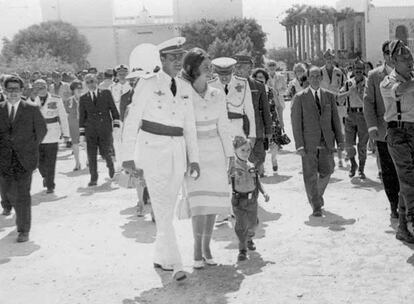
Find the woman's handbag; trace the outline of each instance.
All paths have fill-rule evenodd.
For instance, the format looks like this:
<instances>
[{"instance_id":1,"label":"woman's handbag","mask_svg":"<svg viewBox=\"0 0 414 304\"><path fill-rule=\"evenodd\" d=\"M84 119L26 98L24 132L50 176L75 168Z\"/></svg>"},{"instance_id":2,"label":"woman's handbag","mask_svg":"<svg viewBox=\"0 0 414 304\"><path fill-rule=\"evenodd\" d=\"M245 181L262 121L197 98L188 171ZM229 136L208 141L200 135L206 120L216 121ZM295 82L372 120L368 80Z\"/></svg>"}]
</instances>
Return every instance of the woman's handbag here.
<instances>
[{"instance_id":1,"label":"woman's handbag","mask_svg":"<svg viewBox=\"0 0 414 304\"><path fill-rule=\"evenodd\" d=\"M280 145L288 145L291 141L291 140L285 132L283 128L282 130L282 133L279 138L278 141Z\"/></svg>"},{"instance_id":2,"label":"woman's handbag","mask_svg":"<svg viewBox=\"0 0 414 304\"><path fill-rule=\"evenodd\" d=\"M180 220L188 219L191 218L191 212L190 207L187 190L185 183L184 183L181 190L181 193L178 199L178 203L176 209L177 218Z\"/></svg>"}]
</instances>

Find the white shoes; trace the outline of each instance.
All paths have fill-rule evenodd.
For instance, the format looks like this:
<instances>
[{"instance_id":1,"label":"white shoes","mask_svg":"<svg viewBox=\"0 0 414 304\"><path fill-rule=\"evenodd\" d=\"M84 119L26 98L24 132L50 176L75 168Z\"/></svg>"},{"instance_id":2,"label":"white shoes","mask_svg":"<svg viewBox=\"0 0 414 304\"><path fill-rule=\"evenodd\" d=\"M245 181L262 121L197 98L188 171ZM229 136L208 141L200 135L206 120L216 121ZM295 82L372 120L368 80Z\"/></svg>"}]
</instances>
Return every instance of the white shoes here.
<instances>
[{"instance_id":1,"label":"white shoes","mask_svg":"<svg viewBox=\"0 0 414 304\"><path fill-rule=\"evenodd\" d=\"M196 261L198 260L194 260L193 268L196 269L200 269L204 268L205 264L204 266L204 261L202 260Z\"/></svg>"},{"instance_id":2,"label":"white shoes","mask_svg":"<svg viewBox=\"0 0 414 304\"><path fill-rule=\"evenodd\" d=\"M216 266L218 265L217 262L214 261L214 259L211 259L203 258L204 263L208 265L209 266Z\"/></svg>"}]
</instances>

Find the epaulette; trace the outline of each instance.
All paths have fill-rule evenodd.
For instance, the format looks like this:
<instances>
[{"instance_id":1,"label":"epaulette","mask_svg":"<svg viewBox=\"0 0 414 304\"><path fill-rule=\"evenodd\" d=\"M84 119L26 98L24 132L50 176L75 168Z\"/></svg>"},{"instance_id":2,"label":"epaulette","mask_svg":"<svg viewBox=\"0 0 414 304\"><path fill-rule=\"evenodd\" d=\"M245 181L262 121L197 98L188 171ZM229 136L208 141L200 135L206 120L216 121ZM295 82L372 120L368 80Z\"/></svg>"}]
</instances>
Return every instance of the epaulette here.
<instances>
[{"instance_id":1,"label":"epaulette","mask_svg":"<svg viewBox=\"0 0 414 304\"><path fill-rule=\"evenodd\" d=\"M234 75L234 78L241 81L247 82L247 79L245 78Z\"/></svg>"},{"instance_id":2,"label":"epaulette","mask_svg":"<svg viewBox=\"0 0 414 304\"><path fill-rule=\"evenodd\" d=\"M218 80L219 80L218 76L215 76L215 77L207 81L207 83L212 83Z\"/></svg>"},{"instance_id":3,"label":"epaulette","mask_svg":"<svg viewBox=\"0 0 414 304\"><path fill-rule=\"evenodd\" d=\"M388 74L387 76L385 76L383 80L380 84L381 87L384 88L390 88L388 87L392 86L392 81L391 83L390 78Z\"/></svg>"},{"instance_id":4,"label":"epaulette","mask_svg":"<svg viewBox=\"0 0 414 304\"><path fill-rule=\"evenodd\" d=\"M148 73L150 74L146 74L141 77L143 79L149 79L156 76L158 74L154 73Z\"/></svg>"}]
</instances>

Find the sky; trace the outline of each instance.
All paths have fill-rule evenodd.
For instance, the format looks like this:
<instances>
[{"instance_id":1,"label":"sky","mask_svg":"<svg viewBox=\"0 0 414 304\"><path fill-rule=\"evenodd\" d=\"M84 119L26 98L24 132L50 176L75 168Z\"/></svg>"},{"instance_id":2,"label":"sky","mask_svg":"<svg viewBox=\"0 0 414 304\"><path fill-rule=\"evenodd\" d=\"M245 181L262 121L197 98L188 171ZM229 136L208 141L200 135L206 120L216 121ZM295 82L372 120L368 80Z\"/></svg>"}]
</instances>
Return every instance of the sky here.
<instances>
[{"instance_id":1,"label":"sky","mask_svg":"<svg viewBox=\"0 0 414 304\"><path fill-rule=\"evenodd\" d=\"M286 38L284 29L279 23L283 16L284 11L294 4L327 5L335 7L337 0L243 0L243 12L245 17L252 17L256 19L268 36L266 47L280 47L286 45ZM30 25L41 21L39 4L39 0L0 0L0 21L1 35L11 38L17 31ZM173 0L115 0L114 11L115 15L120 16L130 15L134 13L137 14L144 5L152 15L172 15L172 4ZM378 6L405 5L414 5L414 0L372 0L373 4ZM83 0L73 0L75 5L78 1L80 6ZM366 1L364 0L344 0L347 1ZM196 1L206 1L204 0L193 0ZM100 1L96 0L97 4Z\"/></svg>"}]
</instances>

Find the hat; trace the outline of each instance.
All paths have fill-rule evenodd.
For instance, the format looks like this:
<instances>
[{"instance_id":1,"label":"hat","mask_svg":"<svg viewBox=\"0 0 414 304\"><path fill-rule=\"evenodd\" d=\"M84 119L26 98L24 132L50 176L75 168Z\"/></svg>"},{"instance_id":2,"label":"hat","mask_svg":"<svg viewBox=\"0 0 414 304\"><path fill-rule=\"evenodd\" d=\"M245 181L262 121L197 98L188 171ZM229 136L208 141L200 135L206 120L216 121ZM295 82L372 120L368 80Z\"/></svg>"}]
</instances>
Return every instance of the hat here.
<instances>
[{"instance_id":1,"label":"hat","mask_svg":"<svg viewBox=\"0 0 414 304\"><path fill-rule=\"evenodd\" d=\"M108 70L107 68L104 72L104 77L110 78L108 77L113 77L114 73L113 69L108 68Z\"/></svg>"},{"instance_id":2,"label":"hat","mask_svg":"<svg viewBox=\"0 0 414 304\"><path fill-rule=\"evenodd\" d=\"M41 79L37 79L34 83L34 85L39 85L37 86L41 85L45 87L47 87L47 82L45 80Z\"/></svg>"},{"instance_id":3,"label":"hat","mask_svg":"<svg viewBox=\"0 0 414 304\"><path fill-rule=\"evenodd\" d=\"M406 54L410 54L411 52L410 50L402 40L392 40L389 45L390 53L391 57L396 56L404 55Z\"/></svg>"},{"instance_id":4,"label":"hat","mask_svg":"<svg viewBox=\"0 0 414 304\"><path fill-rule=\"evenodd\" d=\"M212 60L212 62L211 62L214 67L216 73L220 75L227 75L232 73L234 65L238 62L235 59L227 57L220 57Z\"/></svg>"},{"instance_id":5,"label":"hat","mask_svg":"<svg viewBox=\"0 0 414 304\"><path fill-rule=\"evenodd\" d=\"M235 136L234 140L233 141L233 145L234 149L238 149L238 148L243 146L248 143L250 142L245 138L241 136Z\"/></svg>"},{"instance_id":6,"label":"hat","mask_svg":"<svg viewBox=\"0 0 414 304\"><path fill-rule=\"evenodd\" d=\"M157 46L160 54L177 54L184 53L185 51L182 47L185 42L186 42L186 38L182 37L176 37L171 39L170 39L161 43Z\"/></svg>"},{"instance_id":7,"label":"hat","mask_svg":"<svg viewBox=\"0 0 414 304\"><path fill-rule=\"evenodd\" d=\"M97 68L94 67L90 67L87 71L87 73L92 73L96 74L98 71L97 72Z\"/></svg>"},{"instance_id":8,"label":"hat","mask_svg":"<svg viewBox=\"0 0 414 304\"><path fill-rule=\"evenodd\" d=\"M358 59L354 62L353 68L356 70L363 70L365 69L365 65L363 61Z\"/></svg>"},{"instance_id":9,"label":"hat","mask_svg":"<svg viewBox=\"0 0 414 304\"><path fill-rule=\"evenodd\" d=\"M253 64L253 60L251 56L239 54L236 54L236 55L232 57L238 62L236 63L249 64Z\"/></svg>"},{"instance_id":10,"label":"hat","mask_svg":"<svg viewBox=\"0 0 414 304\"><path fill-rule=\"evenodd\" d=\"M126 76L126 79L129 79L140 78L146 74L146 72L142 70L138 70L134 71L130 73Z\"/></svg>"},{"instance_id":11,"label":"hat","mask_svg":"<svg viewBox=\"0 0 414 304\"><path fill-rule=\"evenodd\" d=\"M335 58L335 56L333 52L329 49L328 50L327 49L323 55L323 58L326 59L331 59Z\"/></svg>"},{"instance_id":12,"label":"hat","mask_svg":"<svg viewBox=\"0 0 414 304\"><path fill-rule=\"evenodd\" d=\"M52 71L52 75L51 73L52 77L61 77L61 73L60 72L55 70L56 71Z\"/></svg>"},{"instance_id":13,"label":"hat","mask_svg":"<svg viewBox=\"0 0 414 304\"><path fill-rule=\"evenodd\" d=\"M391 41L390 40L386 40L382 45L382 51L383 53L388 52L390 52L390 48L389 46Z\"/></svg>"},{"instance_id":14,"label":"hat","mask_svg":"<svg viewBox=\"0 0 414 304\"><path fill-rule=\"evenodd\" d=\"M128 66L127 66L123 64L119 65L115 68L115 72L116 70L117 72L123 69L128 71L129 70Z\"/></svg>"}]
</instances>

